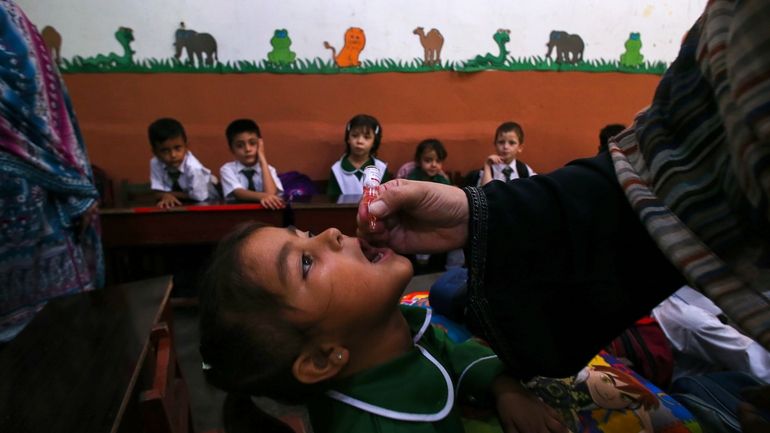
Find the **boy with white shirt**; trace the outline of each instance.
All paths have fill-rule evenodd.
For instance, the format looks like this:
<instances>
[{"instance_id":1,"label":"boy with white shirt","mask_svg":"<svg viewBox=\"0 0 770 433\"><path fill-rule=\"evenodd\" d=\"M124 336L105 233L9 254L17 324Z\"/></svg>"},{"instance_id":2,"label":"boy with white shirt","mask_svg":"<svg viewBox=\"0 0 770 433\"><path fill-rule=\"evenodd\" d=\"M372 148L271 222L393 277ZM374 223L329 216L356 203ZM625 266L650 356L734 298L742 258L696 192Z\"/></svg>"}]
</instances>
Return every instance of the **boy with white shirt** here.
<instances>
[{"instance_id":1,"label":"boy with white shirt","mask_svg":"<svg viewBox=\"0 0 770 433\"><path fill-rule=\"evenodd\" d=\"M269 165L265 156L264 143L257 123L250 119L237 119L228 125L226 132L229 148L236 160L225 164L220 169L222 184L223 194L226 199L234 199L242 201L255 201L269 209L280 209L286 205L280 195L283 191L283 187L274 167Z\"/></svg>"},{"instance_id":2,"label":"boy with white shirt","mask_svg":"<svg viewBox=\"0 0 770 433\"><path fill-rule=\"evenodd\" d=\"M215 187L216 177L211 175L211 171L202 165L189 149L185 130L180 122L172 118L161 118L150 124L148 128L148 136L154 156L150 162L150 172L151 188L155 193L157 201L157 206L164 208L174 207L182 204L182 200L203 201L215 199L216 195Z\"/></svg>"},{"instance_id":3,"label":"boy with white shirt","mask_svg":"<svg viewBox=\"0 0 770 433\"><path fill-rule=\"evenodd\" d=\"M501 180L505 182L519 178L525 178L537 174L528 165L516 159L523 152L524 134L523 129L518 123L509 121L502 124L496 129L494 144L496 153L488 156L483 167L479 174L479 178L477 186L482 186L493 180Z\"/></svg>"}]
</instances>

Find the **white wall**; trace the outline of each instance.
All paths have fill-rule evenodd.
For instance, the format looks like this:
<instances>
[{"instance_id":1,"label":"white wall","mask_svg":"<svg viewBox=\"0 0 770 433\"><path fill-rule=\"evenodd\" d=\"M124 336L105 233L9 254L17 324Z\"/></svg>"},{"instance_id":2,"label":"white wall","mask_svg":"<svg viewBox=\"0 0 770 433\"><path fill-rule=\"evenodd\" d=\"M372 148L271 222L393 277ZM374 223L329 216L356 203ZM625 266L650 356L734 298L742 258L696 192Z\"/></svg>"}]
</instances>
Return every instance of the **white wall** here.
<instances>
[{"instance_id":1,"label":"white wall","mask_svg":"<svg viewBox=\"0 0 770 433\"><path fill-rule=\"evenodd\" d=\"M350 26L363 27L367 37L367 45L361 56L361 60L423 58L419 38L411 33L417 27L438 28L445 38L442 60L466 60L478 54L498 51L491 37L498 28L511 29L511 42L506 46L514 57L544 56L550 30L562 30L580 35L586 43L584 59L617 60L630 32L640 32L645 60L673 61L681 39L704 8L706 0L652 0L640 1L618 0L470 0L217 0L16 0L40 29L46 25L53 25L63 37L62 54L64 58L122 51L112 35L120 25L134 30L136 58L166 58L173 55L173 34L182 20L189 29L210 33L218 40L220 60L262 60L271 49L269 42L276 28L287 28L293 43L291 49L301 58L330 60L331 52L323 48L323 41L328 41L339 50L343 44L343 32Z\"/></svg>"}]
</instances>

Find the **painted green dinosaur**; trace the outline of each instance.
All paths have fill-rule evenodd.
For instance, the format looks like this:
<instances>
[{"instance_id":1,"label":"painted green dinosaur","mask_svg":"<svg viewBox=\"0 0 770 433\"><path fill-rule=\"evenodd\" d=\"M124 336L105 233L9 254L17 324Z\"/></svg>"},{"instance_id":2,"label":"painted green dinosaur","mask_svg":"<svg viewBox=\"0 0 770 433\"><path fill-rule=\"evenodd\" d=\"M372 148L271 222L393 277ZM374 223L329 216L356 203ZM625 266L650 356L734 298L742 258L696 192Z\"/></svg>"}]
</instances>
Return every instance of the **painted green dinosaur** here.
<instances>
[{"instance_id":1,"label":"painted green dinosaur","mask_svg":"<svg viewBox=\"0 0 770 433\"><path fill-rule=\"evenodd\" d=\"M134 41L133 33L132 29L125 27L119 27L115 34L115 37L124 50L124 54L122 56L112 52L106 55L101 54L91 57L83 58L82 63L86 66L103 67L124 66L133 64L133 56L136 52L131 49L130 43Z\"/></svg>"},{"instance_id":2,"label":"painted green dinosaur","mask_svg":"<svg viewBox=\"0 0 770 433\"><path fill-rule=\"evenodd\" d=\"M475 67L492 66L502 66L508 57L509 53L505 46L510 40L510 30L504 29L500 29L492 36L499 49L500 53L496 56L490 53L483 56L482 55L478 55L473 59L466 62L465 66L473 68Z\"/></svg>"},{"instance_id":3,"label":"painted green dinosaur","mask_svg":"<svg viewBox=\"0 0 770 433\"><path fill-rule=\"evenodd\" d=\"M295 61L296 55L290 48L292 42L288 35L288 31L285 29L276 29L273 36L270 41L271 46L274 47L272 51L268 52L268 61L275 64L284 65L289 64Z\"/></svg>"}]
</instances>

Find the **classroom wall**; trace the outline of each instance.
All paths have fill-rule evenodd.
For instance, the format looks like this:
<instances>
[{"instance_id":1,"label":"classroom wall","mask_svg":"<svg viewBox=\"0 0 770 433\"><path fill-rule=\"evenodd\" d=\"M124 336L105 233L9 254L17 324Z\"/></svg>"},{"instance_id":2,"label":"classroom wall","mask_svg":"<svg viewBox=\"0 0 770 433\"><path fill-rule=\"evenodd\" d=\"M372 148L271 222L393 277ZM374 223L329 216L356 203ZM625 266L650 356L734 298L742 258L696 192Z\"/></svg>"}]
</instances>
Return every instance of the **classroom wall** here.
<instances>
[{"instance_id":1,"label":"classroom wall","mask_svg":"<svg viewBox=\"0 0 770 433\"><path fill-rule=\"evenodd\" d=\"M190 29L211 34L218 42L220 62L265 59L271 48L270 41L276 29L286 29L293 43L290 48L302 59L331 59L331 52L322 46L325 40L340 50L345 30L350 27L361 27L366 33L366 46L361 55L362 60L422 58L423 52L419 39L412 31L417 27L436 28L444 35L443 60L462 61L487 52L498 52L492 37L497 29L510 29L511 39L508 48L513 57L545 56L549 32L559 30L579 35L585 43L584 59L618 60L631 31L640 34L646 60L669 62L675 58L680 40L704 8L707 0L645 0L641 1L559 0L518 1L514 0L283 0L279 1L231 0L215 2L207 0L127 1L117 0L16 0L39 27L54 26L62 36L62 56L69 58L77 55L86 57L111 52L122 53L113 35L119 26L133 29L133 48L136 60L168 58L173 55L174 34L182 22Z\"/></svg>"},{"instance_id":2,"label":"classroom wall","mask_svg":"<svg viewBox=\"0 0 770 433\"><path fill-rule=\"evenodd\" d=\"M17 0L38 27L53 26L60 36L62 67L93 163L104 168L114 180L146 181L151 153L146 137L146 125L160 116L174 116L185 124L193 151L213 171L230 158L222 131L236 117L252 117L262 125L269 160L279 171L300 170L314 179L327 179L330 165L343 153L343 125L356 113L365 112L380 118L385 134L379 157L389 162L393 171L412 157L414 147L421 140L433 136L445 142L449 152L446 170L466 172L481 165L492 149L492 132L501 121L516 120L524 126L526 137L523 159L539 172L547 172L571 160L595 153L599 128L608 123L630 123L635 113L649 103L660 75L646 73L657 69L648 62L670 63L675 57L680 40L703 8L705 0L648 0L637 2L546 0L535 2L440 0L336 0L271 2L247 0L169 0L161 2L129 2L118 0L70 0L65 6L58 0ZM585 43L584 60L577 69L621 71L618 62L631 33L639 33L645 64L631 73L541 71L560 67L544 59L547 39L553 29L580 35ZM183 21L186 28L211 33L218 41L218 59L225 67L251 62L249 73L220 73L197 66L186 73L171 65L174 38ZM345 30L353 26L365 29L367 42L361 57L364 67L342 70L335 66L323 40L340 48ZM278 29L287 29L300 66L290 71L266 68L272 38ZM499 69L468 73L467 62L479 54L498 53L492 35L499 29L510 29L509 55ZM439 29L445 38L438 72L421 72L423 49L414 28ZM411 65L410 73L378 72L378 66L403 63ZM114 32L121 27L131 28L133 41L121 47ZM99 63L94 69L78 69L79 58ZM321 74L306 66L309 61L325 63Z\"/></svg>"},{"instance_id":3,"label":"classroom wall","mask_svg":"<svg viewBox=\"0 0 770 433\"><path fill-rule=\"evenodd\" d=\"M266 144L268 160L280 171L299 170L314 179L327 179L330 166L344 151L343 136L345 122L356 113L367 112L381 120L384 134L380 157L389 162L393 172L402 163L411 159L417 142L428 137L440 138L448 148L447 170L464 172L482 165L485 156L493 152L492 135L498 124L508 119L520 122L525 128L525 150L521 158L540 173L550 171L573 159L593 155L598 144L598 130L607 123L630 123L636 113L650 102L660 76L622 73L488 72L459 74L455 72L316 75L229 74L69 74L65 76L92 161L103 168L115 180L145 181L149 175L150 150L146 136L146 126L160 116L173 116L184 122L193 152L213 171L230 158L224 135L226 124L237 117L252 117L260 123Z\"/></svg>"}]
</instances>

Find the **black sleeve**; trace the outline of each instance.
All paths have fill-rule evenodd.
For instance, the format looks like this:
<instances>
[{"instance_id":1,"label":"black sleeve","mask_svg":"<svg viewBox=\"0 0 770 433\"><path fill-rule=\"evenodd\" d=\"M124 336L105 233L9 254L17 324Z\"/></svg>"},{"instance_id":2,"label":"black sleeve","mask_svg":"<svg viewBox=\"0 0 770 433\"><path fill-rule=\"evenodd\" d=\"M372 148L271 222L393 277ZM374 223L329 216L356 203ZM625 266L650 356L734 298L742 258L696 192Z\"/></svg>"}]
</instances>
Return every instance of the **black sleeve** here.
<instances>
[{"instance_id":1,"label":"black sleeve","mask_svg":"<svg viewBox=\"0 0 770 433\"><path fill-rule=\"evenodd\" d=\"M491 182L483 188L466 188L470 209L468 299L465 317L472 330L486 339L515 375L524 378L536 375L562 377L576 373L605 345L685 282L680 274L658 249L630 207L618 184L608 154L604 153L594 158L579 160L551 173L505 183Z\"/></svg>"}]
</instances>

